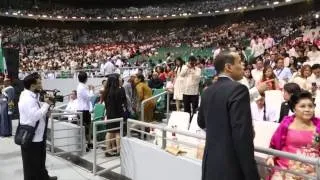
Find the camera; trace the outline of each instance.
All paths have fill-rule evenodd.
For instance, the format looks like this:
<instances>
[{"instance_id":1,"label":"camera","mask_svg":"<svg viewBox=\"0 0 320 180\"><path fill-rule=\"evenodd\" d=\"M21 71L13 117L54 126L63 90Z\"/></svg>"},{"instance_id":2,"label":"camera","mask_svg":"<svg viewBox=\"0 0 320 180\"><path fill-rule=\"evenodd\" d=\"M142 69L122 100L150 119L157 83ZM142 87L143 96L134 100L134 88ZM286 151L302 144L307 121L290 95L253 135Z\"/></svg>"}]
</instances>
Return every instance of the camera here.
<instances>
[{"instance_id":1,"label":"camera","mask_svg":"<svg viewBox=\"0 0 320 180\"><path fill-rule=\"evenodd\" d=\"M64 96L58 94L60 91L56 89L52 90L41 90L40 92L40 96L39 98L40 102L44 102L45 96L47 95L52 95L50 96L49 96L49 100L55 104L57 102L63 102L64 98Z\"/></svg>"}]
</instances>

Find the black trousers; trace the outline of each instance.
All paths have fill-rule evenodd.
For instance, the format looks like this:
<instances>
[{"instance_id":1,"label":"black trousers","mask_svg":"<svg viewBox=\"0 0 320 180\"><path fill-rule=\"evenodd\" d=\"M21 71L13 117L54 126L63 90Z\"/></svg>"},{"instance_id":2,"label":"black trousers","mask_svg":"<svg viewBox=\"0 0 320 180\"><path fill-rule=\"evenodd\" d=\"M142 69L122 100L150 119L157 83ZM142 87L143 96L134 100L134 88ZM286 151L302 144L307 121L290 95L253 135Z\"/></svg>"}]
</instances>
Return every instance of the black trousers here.
<instances>
[{"instance_id":1,"label":"black trousers","mask_svg":"<svg viewBox=\"0 0 320 180\"><path fill-rule=\"evenodd\" d=\"M185 112L191 113L190 114L192 118L193 114L195 114L198 108L199 100L199 95L185 95L184 93L183 97L184 111ZM191 104L192 106L192 113L191 110Z\"/></svg>"},{"instance_id":2,"label":"black trousers","mask_svg":"<svg viewBox=\"0 0 320 180\"><path fill-rule=\"evenodd\" d=\"M85 135L86 139L88 142L89 144L91 141L91 132L90 134L91 130L91 115L89 111L88 110L84 111L78 111L83 113L83 124L85 128Z\"/></svg>"},{"instance_id":3,"label":"black trousers","mask_svg":"<svg viewBox=\"0 0 320 180\"><path fill-rule=\"evenodd\" d=\"M29 147L25 148L21 148L23 164L24 180L49 180L49 177L48 172L45 166L46 158L46 145L45 141L41 142L35 142L31 143Z\"/></svg>"}]
</instances>

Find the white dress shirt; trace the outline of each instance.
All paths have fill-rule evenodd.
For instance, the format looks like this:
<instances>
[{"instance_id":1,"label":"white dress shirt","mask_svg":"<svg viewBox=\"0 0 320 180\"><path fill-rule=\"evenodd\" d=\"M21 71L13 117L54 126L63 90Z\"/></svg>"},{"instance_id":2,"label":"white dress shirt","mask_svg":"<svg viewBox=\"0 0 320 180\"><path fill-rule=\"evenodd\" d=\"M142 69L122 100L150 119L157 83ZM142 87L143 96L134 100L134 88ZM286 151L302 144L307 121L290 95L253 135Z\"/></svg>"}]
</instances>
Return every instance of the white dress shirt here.
<instances>
[{"instance_id":1,"label":"white dress shirt","mask_svg":"<svg viewBox=\"0 0 320 180\"><path fill-rule=\"evenodd\" d=\"M104 68L104 74L106 75L113 74L114 73L116 69L114 65L111 61L107 61L109 62L105 63Z\"/></svg>"},{"instance_id":2,"label":"white dress shirt","mask_svg":"<svg viewBox=\"0 0 320 180\"><path fill-rule=\"evenodd\" d=\"M20 124L23 125L29 125L35 127L37 121L39 121L39 123L38 127L35 132L35 135L33 139L33 142L41 142L43 141L43 137L46 124L46 115L50 106L49 104L45 103L44 102L40 108L40 103L37 96L34 92L25 89L21 94L20 97L18 105L20 116Z\"/></svg>"},{"instance_id":3,"label":"white dress shirt","mask_svg":"<svg viewBox=\"0 0 320 180\"><path fill-rule=\"evenodd\" d=\"M88 87L85 84L81 83L80 82L77 88L77 110L80 111L90 111L91 103L91 99L94 95L93 91L89 91Z\"/></svg>"},{"instance_id":4,"label":"white dress shirt","mask_svg":"<svg viewBox=\"0 0 320 180\"><path fill-rule=\"evenodd\" d=\"M320 51L309 51L307 54L308 58L309 56L310 62L316 63L314 62L319 63L320 59Z\"/></svg>"},{"instance_id":5,"label":"white dress shirt","mask_svg":"<svg viewBox=\"0 0 320 180\"><path fill-rule=\"evenodd\" d=\"M280 81L281 80L288 82L291 78L292 76L291 70L289 68L285 67L281 69L276 69L275 68L274 73Z\"/></svg>"},{"instance_id":6,"label":"white dress shirt","mask_svg":"<svg viewBox=\"0 0 320 180\"><path fill-rule=\"evenodd\" d=\"M275 116L275 112L271 110L266 109L266 111L264 106L262 109L259 109L257 103L254 101L250 103L252 119L254 121L264 121L277 122L279 118L276 118ZM265 115L265 120L264 118Z\"/></svg>"},{"instance_id":7,"label":"white dress shirt","mask_svg":"<svg viewBox=\"0 0 320 180\"><path fill-rule=\"evenodd\" d=\"M320 86L320 77L316 77L315 74L312 74L311 76L306 79L311 83L316 83L319 88Z\"/></svg>"},{"instance_id":8,"label":"white dress shirt","mask_svg":"<svg viewBox=\"0 0 320 180\"><path fill-rule=\"evenodd\" d=\"M190 68L186 65L185 64L182 68L181 72L181 76L184 77L184 84L183 89L182 91L184 95L198 95L199 93L199 85L201 77L201 69L197 67L191 68Z\"/></svg>"},{"instance_id":9,"label":"white dress shirt","mask_svg":"<svg viewBox=\"0 0 320 180\"><path fill-rule=\"evenodd\" d=\"M251 72L253 78L256 83L261 81L263 74L263 69L259 70L257 69L253 69Z\"/></svg>"}]
</instances>

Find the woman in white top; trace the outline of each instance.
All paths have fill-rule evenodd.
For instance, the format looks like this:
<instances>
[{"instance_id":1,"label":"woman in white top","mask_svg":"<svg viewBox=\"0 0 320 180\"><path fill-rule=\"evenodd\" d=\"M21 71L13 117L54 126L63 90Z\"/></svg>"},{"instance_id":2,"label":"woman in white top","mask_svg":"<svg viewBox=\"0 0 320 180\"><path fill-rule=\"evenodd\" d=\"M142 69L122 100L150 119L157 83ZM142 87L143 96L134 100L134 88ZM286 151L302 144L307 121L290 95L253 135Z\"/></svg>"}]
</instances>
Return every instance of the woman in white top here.
<instances>
[{"instance_id":1,"label":"woman in white top","mask_svg":"<svg viewBox=\"0 0 320 180\"><path fill-rule=\"evenodd\" d=\"M176 66L174 70L175 79L174 80L174 100L176 100L176 107L177 111L180 111L180 103L183 99L183 80L184 79L181 75L182 65L183 67L184 61L180 58L182 57L178 57L175 62L176 64Z\"/></svg>"},{"instance_id":2,"label":"woman in white top","mask_svg":"<svg viewBox=\"0 0 320 180\"><path fill-rule=\"evenodd\" d=\"M311 92L312 88L312 84L308 81L308 77L310 77L312 72L311 67L310 65L303 65L300 71L300 73L298 73L292 78L290 82L292 82L297 84L301 87L300 88Z\"/></svg>"},{"instance_id":3,"label":"woman in white top","mask_svg":"<svg viewBox=\"0 0 320 180\"><path fill-rule=\"evenodd\" d=\"M255 86L255 82L251 74L251 72L249 68L245 68L244 71L244 75L242 80L240 80L240 84L241 83L246 86L247 86L248 89L250 89L254 87Z\"/></svg>"}]
</instances>

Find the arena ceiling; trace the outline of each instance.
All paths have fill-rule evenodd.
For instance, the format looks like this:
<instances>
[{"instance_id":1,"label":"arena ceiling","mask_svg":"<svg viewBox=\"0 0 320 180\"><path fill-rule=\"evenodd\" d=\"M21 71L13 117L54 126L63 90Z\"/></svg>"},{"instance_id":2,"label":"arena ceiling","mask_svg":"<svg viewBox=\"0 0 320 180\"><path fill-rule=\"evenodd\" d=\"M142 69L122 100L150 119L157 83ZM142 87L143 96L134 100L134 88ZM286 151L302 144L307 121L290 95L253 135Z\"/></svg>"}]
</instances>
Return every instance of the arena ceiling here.
<instances>
[{"instance_id":1,"label":"arena ceiling","mask_svg":"<svg viewBox=\"0 0 320 180\"><path fill-rule=\"evenodd\" d=\"M134 7L140 6L153 5L165 3L176 3L189 1L201 1L199 0L50 0L53 2L51 3L56 3L69 5L79 7L83 7L94 6L98 7L102 5L102 6L111 7L125 7L136 6ZM40 1L51 1L49 0L37 0Z\"/></svg>"}]
</instances>

